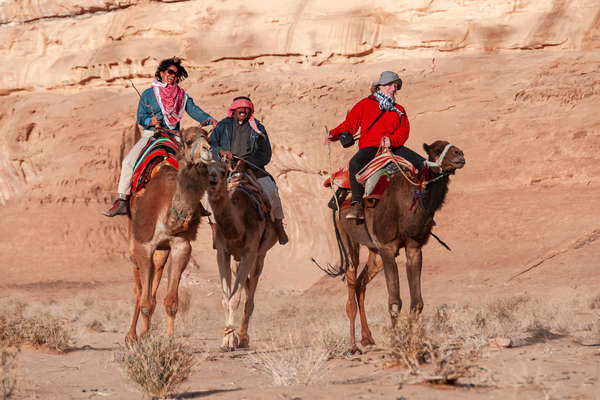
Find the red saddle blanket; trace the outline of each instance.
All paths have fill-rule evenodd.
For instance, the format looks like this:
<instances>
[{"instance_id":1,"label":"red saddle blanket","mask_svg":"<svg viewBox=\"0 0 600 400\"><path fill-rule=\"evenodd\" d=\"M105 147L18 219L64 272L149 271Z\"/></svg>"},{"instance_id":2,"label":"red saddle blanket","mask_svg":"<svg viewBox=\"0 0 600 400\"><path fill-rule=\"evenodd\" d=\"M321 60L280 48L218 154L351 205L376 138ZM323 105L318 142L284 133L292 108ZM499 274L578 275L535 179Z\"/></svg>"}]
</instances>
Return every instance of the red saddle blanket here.
<instances>
[{"instance_id":1,"label":"red saddle blanket","mask_svg":"<svg viewBox=\"0 0 600 400\"><path fill-rule=\"evenodd\" d=\"M357 181L365 186L365 198L369 198L378 199L382 197L389 184L391 177L399 172L399 167L406 173L410 174L413 178L417 176L418 172L414 166L407 160L390 152L384 152L372 160L362 169L356 175ZM325 187L329 187L333 184L341 188L350 189L349 172L348 167L346 166L335 173L323 183Z\"/></svg>"},{"instance_id":2,"label":"red saddle blanket","mask_svg":"<svg viewBox=\"0 0 600 400\"><path fill-rule=\"evenodd\" d=\"M155 137L151 138L141 152L134 166L134 172L132 177L131 192L133 194L139 191L148 183L151 178L153 169L164 161L165 161L177 169L178 163L175 156L177 152L179 145L172 136L166 133L162 133L158 138Z\"/></svg>"}]
</instances>

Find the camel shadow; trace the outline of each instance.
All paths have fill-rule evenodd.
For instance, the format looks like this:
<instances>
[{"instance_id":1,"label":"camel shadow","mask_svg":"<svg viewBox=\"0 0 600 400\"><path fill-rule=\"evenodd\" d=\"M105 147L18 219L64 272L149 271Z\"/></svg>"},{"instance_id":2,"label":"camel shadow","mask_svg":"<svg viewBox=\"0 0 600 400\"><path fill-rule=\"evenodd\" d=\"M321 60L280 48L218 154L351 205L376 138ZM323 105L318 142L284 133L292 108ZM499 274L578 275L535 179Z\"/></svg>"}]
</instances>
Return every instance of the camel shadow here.
<instances>
[{"instance_id":1,"label":"camel shadow","mask_svg":"<svg viewBox=\"0 0 600 400\"><path fill-rule=\"evenodd\" d=\"M240 388L235 388L231 389L213 389L204 391L200 391L186 392L178 394L173 397L175 399L192 399L205 397L210 396L214 394L222 393L233 392L241 390Z\"/></svg>"}]
</instances>

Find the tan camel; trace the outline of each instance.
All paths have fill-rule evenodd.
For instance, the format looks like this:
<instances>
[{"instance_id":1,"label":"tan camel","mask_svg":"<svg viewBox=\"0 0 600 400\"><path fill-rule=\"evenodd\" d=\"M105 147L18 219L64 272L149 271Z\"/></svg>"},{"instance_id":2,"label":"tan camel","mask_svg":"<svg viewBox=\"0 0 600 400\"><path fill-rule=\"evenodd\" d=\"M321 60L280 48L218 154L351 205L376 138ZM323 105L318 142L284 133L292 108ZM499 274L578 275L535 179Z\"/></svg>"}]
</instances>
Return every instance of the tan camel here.
<instances>
[{"instance_id":1,"label":"tan camel","mask_svg":"<svg viewBox=\"0 0 600 400\"><path fill-rule=\"evenodd\" d=\"M186 267L191 255L191 241L195 240L200 218L200 201L208 185L208 171L205 163L213 159L206 136L199 136L192 144L185 141L177 155L179 166L178 170L164 162L146 186L139 192L133 195L130 201L129 235L130 243L130 253L135 265L133 270L135 281L134 295L135 305L131 327L126 336L126 342L137 341L136 327L140 311L142 315L142 336L150 329L151 318L156 306L156 295L166 262L170 260L168 271L168 286L164 304L167 320L167 335L174 335L174 322L178 307L178 289L181 276ZM192 129L192 133L197 133L198 129Z\"/></svg>"},{"instance_id":2,"label":"tan camel","mask_svg":"<svg viewBox=\"0 0 600 400\"><path fill-rule=\"evenodd\" d=\"M254 297L259 278L263 270L264 260L268 250L272 248L278 239L274 224L269 216L262 211L248 191L240 188L228 190L229 168L225 162L209 164L209 186L207 191L216 226L215 243L222 293L222 302L225 313L225 325L221 349L225 351L248 347L249 343L248 326L254 307ZM235 314L241 299L241 287L244 288L246 296L243 314L238 332L234 326ZM235 266L231 267L231 256L235 261Z\"/></svg>"},{"instance_id":3,"label":"tan camel","mask_svg":"<svg viewBox=\"0 0 600 400\"><path fill-rule=\"evenodd\" d=\"M350 209L342 209L336 220L342 245L349 251L350 267L345 271L348 291L346 310L350 323L351 352L360 352L355 341L355 319L359 305L362 335L361 345L375 344L366 319L364 302L367 284L382 268L385 272L388 295L388 308L393 328L395 327L402 304L400 296L398 269L395 259L398 255L401 248L405 248L407 277L410 291L410 312L419 314L423 308L421 289L422 248L429 239L434 221L434 213L441 208L448 190L449 175L465 165L464 155L461 150L445 141L437 141L429 145L423 145L433 169L439 175L428 183L423 194L422 203L413 205L415 187L400 173L393 177L384 196L374 207L366 208L364 224L356 224L355 220L349 220L345 218ZM359 264L359 250L361 245L369 248L369 256L365 267L357 278L357 272ZM341 269L343 274L344 265Z\"/></svg>"}]
</instances>

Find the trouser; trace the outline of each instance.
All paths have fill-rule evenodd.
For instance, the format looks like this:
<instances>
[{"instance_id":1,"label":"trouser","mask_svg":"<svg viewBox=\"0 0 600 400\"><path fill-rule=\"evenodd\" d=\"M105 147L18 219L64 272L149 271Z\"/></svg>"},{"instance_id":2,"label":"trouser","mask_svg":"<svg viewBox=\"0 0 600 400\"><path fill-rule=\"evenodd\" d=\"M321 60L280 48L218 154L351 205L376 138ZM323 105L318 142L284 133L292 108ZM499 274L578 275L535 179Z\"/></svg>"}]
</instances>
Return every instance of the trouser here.
<instances>
[{"instance_id":1,"label":"trouser","mask_svg":"<svg viewBox=\"0 0 600 400\"><path fill-rule=\"evenodd\" d=\"M124 158L122 162L121 172L118 185L119 198L126 198L126 196L130 194L131 188L131 180L133 175L135 163L143 148L145 147L149 140L155 133L151 130L144 130L140 139L130 150Z\"/></svg>"},{"instance_id":2,"label":"trouser","mask_svg":"<svg viewBox=\"0 0 600 400\"><path fill-rule=\"evenodd\" d=\"M364 191L364 187L356 179L356 174L374 158L379 148L377 147L363 147L349 160L349 177L352 194L352 202L362 202ZM392 149L393 154L400 156L412 163L414 167L420 170L423 166L424 158L410 149L404 146L393 148Z\"/></svg>"},{"instance_id":3,"label":"trouser","mask_svg":"<svg viewBox=\"0 0 600 400\"><path fill-rule=\"evenodd\" d=\"M269 176L265 176L257 179L257 183L259 184L264 195L269 203L271 207L271 211L270 216L273 221L277 219L283 219L284 217L282 205L278 192L278 189L273 179ZM207 198L206 192L202 199L203 204L208 211L212 212L210 205Z\"/></svg>"},{"instance_id":4,"label":"trouser","mask_svg":"<svg viewBox=\"0 0 600 400\"><path fill-rule=\"evenodd\" d=\"M277 219L283 219L284 217L282 205L278 192L277 186L273 178L269 176L265 176L257 179L258 184L261 186L263 193L271 206L271 218L273 221Z\"/></svg>"}]
</instances>

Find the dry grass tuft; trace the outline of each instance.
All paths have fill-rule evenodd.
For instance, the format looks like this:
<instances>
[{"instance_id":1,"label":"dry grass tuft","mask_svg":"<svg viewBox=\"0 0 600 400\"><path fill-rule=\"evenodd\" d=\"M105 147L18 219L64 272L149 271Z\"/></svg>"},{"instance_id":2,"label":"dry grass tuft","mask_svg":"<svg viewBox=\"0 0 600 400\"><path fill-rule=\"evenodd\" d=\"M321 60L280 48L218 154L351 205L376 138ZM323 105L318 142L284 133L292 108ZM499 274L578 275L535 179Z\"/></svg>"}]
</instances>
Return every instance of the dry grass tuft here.
<instances>
[{"instance_id":1,"label":"dry grass tuft","mask_svg":"<svg viewBox=\"0 0 600 400\"><path fill-rule=\"evenodd\" d=\"M11 398L16 387L17 381L16 371L17 367L16 358L18 354L18 351L9 351L5 349L2 349L0 357L0 390L3 400Z\"/></svg>"},{"instance_id":2,"label":"dry grass tuft","mask_svg":"<svg viewBox=\"0 0 600 400\"><path fill-rule=\"evenodd\" d=\"M392 349L391 354L400 364L408 369L409 375L418 380L436 383L453 383L460 378L471 376L474 367L471 363L480 356L481 341L457 336L453 331L442 308L434 316L428 318L416 316L412 314L401 314L395 329L391 332L392 338Z\"/></svg>"},{"instance_id":3,"label":"dry grass tuft","mask_svg":"<svg viewBox=\"0 0 600 400\"><path fill-rule=\"evenodd\" d=\"M194 357L191 350L187 348L184 344L166 336L148 336L133 344L120 349L114 354L115 361L119 364L126 375L141 391L154 397L163 398L172 395L178 386L190 377L194 364Z\"/></svg>"},{"instance_id":4,"label":"dry grass tuft","mask_svg":"<svg viewBox=\"0 0 600 400\"><path fill-rule=\"evenodd\" d=\"M32 316L27 316L23 313L26 307L24 303L18 302L13 302L2 305L4 306L0 312L0 343L18 346L24 343L29 343L35 346L45 346L51 349L63 352L70 347L72 340L71 330L65 328L62 320L47 314L43 314Z\"/></svg>"},{"instance_id":5,"label":"dry grass tuft","mask_svg":"<svg viewBox=\"0 0 600 400\"><path fill-rule=\"evenodd\" d=\"M297 384L312 384L319 380L327 370L326 362L333 357L342 352L343 339L335 335L333 331L313 326L309 328L295 329L277 334L273 334L261 348L248 357L252 368L271 377L276 386L285 386Z\"/></svg>"}]
</instances>

